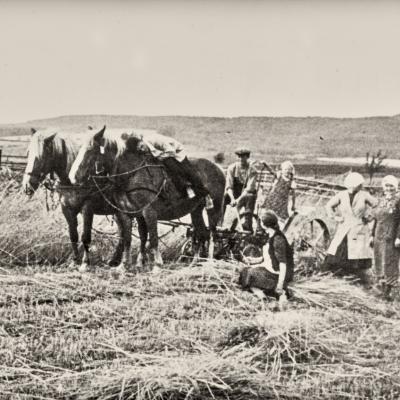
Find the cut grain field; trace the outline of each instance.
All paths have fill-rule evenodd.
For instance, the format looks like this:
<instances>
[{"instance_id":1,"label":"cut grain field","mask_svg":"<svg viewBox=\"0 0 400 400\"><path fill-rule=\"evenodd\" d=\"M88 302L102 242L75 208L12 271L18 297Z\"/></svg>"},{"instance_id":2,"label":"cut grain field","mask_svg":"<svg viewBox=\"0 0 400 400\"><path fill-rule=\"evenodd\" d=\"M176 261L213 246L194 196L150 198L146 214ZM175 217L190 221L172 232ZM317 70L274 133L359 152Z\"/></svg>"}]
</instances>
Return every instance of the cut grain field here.
<instances>
[{"instance_id":1,"label":"cut grain field","mask_svg":"<svg viewBox=\"0 0 400 400\"><path fill-rule=\"evenodd\" d=\"M147 271L133 271L121 280L114 279L105 265L114 244L113 236L95 232L93 254L94 268L84 275L68 269L70 253L65 224L58 208L49 212L45 208L45 194L39 191L31 201L19 192L18 183L12 180L2 185L0 225L0 399L8 399L221 399L397 399L400 395L400 353L398 342L400 331L400 309L398 302L386 303L376 299L353 283L328 276L299 277L293 285L294 298L287 311L278 312L274 302L262 302L249 293L243 292L237 287L237 263L208 260L192 268L174 261L183 236L181 232L171 232L166 238L163 253L169 263L157 275Z\"/></svg>"}]
</instances>

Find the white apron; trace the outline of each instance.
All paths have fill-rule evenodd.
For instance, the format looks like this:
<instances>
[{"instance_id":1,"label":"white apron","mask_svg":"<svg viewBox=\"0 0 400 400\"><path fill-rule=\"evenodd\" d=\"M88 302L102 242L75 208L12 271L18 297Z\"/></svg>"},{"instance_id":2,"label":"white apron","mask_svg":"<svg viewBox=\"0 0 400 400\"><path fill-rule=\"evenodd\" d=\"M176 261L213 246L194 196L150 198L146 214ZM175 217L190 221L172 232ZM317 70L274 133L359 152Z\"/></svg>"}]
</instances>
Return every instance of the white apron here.
<instances>
[{"instance_id":1,"label":"white apron","mask_svg":"<svg viewBox=\"0 0 400 400\"><path fill-rule=\"evenodd\" d=\"M337 208L344 221L338 225L333 239L328 250L328 254L335 255L338 247L347 235L348 260L363 259L368 259L373 257L373 251L370 245L370 227L361 219L367 215L368 206L375 207L378 201L365 191L360 191L355 195L352 206L350 203L350 198L347 190L339 193L328 202L327 208Z\"/></svg>"}]
</instances>

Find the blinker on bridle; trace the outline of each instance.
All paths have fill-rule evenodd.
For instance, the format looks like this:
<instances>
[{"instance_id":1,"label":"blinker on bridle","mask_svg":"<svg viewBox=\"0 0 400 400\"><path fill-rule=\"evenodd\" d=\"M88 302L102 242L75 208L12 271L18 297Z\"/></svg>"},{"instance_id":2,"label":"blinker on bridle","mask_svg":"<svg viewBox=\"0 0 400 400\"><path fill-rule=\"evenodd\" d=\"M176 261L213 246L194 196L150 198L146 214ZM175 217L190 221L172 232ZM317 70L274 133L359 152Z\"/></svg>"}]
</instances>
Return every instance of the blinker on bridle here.
<instances>
[{"instance_id":1,"label":"blinker on bridle","mask_svg":"<svg viewBox=\"0 0 400 400\"><path fill-rule=\"evenodd\" d=\"M99 175L105 171L104 167L104 163L101 161L96 160L95 163L95 174L98 175ZM105 152L105 148L104 146L100 146L100 155L103 155L104 157Z\"/></svg>"}]
</instances>

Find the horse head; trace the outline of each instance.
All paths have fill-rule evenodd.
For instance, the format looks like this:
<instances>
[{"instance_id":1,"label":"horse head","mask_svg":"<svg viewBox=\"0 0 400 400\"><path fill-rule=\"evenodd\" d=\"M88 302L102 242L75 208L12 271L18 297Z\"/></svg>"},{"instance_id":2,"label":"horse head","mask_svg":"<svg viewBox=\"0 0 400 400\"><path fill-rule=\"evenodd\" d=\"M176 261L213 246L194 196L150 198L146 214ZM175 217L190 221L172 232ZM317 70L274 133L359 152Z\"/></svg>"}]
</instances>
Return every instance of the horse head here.
<instances>
[{"instance_id":1,"label":"horse head","mask_svg":"<svg viewBox=\"0 0 400 400\"><path fill-rule=\"evenodd\" d=\"M57 133L53 133L49 135L45 135L40 131L37 132L32 128L32 134L28 150L28 159L22 183L23 189L27 195L31 195L36 191L40 184L45 179L46 175L55 171L58 161L55 156L54 147L54 139Z\"/></svg>"},{"instance_id":2,"label":"horse head","mask_svg":"<svg viewBox=\"0 0 400 400\"><path fill-rule=\"evenodd\" d=\"M105 133L106 125L101 130L92 135L81 147L69 173L69 179L74 184L82 184L96 176L105 176L111 173L114 162L117 155L117 146L105 137Z\"/></svg>"}]
</instances>

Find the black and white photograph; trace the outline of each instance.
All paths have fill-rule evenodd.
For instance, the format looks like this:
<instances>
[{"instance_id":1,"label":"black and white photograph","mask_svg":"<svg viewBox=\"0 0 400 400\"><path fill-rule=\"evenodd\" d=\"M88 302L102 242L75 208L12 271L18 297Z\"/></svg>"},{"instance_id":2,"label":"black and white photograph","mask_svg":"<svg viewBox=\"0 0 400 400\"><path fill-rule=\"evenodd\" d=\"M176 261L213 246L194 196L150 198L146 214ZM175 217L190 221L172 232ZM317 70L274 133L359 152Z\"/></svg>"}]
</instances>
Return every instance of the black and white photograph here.
<instances>
[{"instance_id":1,"label":"black and white photograph","mask_svg":"<svg viewBox=\"0 0 400 400\"><path fill-rule=\"evenodd\" d=\"M400 0L345 0L0 0L0 400L319 400L397 400L400 396Z\"/></svg>"}]
</instances>

